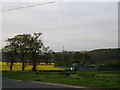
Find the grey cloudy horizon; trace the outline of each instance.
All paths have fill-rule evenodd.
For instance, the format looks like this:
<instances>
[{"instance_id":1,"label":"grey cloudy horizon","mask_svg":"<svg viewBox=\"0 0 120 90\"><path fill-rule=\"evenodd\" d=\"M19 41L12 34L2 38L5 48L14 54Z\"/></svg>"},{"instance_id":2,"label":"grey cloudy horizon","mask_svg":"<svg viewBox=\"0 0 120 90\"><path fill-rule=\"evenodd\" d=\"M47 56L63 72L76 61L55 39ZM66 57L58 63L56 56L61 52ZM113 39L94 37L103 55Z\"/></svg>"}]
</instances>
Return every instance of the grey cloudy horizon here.
<instances>
[{"instance_id":1,"label":"grey cloudy horizon","mask_svg":"<svg viewBox=\"0 0 120 90\"><path fill-rule=\"evenodd\" d=\"M54 51L62 51L64 45L65 49L65 50L72 51L82 51L100 48L117 48L118 46L118 6L117 2L106 2L108 3L102 2L84 2L86 3L80 2L65 2L61 3L56 3L39 6L28 8L11 11L5 12L3 12L3 18L2 43L3 47L6 44L5 41L7 38L12 37L18 34L28 33L41 32L43 33L43 39L46 46L50 46L50 48ZM35 4L33 3L16 3L10 2L12 3L3 3L3 7L7 9L9 8L13 8L17 6Z\"/></svg>"}]
</instances>

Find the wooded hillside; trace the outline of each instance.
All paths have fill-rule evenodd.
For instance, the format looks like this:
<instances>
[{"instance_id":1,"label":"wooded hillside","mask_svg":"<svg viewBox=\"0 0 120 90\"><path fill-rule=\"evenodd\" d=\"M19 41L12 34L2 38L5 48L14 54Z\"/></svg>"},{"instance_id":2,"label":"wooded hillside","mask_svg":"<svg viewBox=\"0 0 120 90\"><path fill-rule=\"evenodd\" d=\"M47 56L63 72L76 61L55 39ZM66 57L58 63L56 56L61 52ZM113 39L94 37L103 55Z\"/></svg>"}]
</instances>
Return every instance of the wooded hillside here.
<instances>
[{"instance_id":1,"label":"wooded hillside","mask_svg":"<svg viewBox=\"0 0 120 90\"><path fill-rule=\"evenodd\" d=\"M118 60L119 59L118 56L120 56L119 51L120 49L116 48L112 49L98 49L87 52L91 57L91 59L89 59L97 63L109 61Z\"/></svg>"}]
</instances>

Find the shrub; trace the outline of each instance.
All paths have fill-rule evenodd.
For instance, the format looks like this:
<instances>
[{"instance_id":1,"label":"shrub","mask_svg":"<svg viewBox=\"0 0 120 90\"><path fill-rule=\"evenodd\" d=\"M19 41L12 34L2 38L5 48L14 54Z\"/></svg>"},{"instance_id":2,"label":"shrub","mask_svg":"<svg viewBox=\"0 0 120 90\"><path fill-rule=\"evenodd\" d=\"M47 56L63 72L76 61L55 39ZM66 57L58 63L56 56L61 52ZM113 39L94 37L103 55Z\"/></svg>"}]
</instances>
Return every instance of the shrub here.
<instances>
[{"instance_id":1,"label":"shrub","mask_svg":"<svg viewBox=\"0 0 120 90\"><path fill-rule=\"evenodd\" d=\"M86 72L82 72L77 75L81 78L82 77L86 78L91 77L96 77L98 75L95 73Z\"/></svg>"}]
</instances>

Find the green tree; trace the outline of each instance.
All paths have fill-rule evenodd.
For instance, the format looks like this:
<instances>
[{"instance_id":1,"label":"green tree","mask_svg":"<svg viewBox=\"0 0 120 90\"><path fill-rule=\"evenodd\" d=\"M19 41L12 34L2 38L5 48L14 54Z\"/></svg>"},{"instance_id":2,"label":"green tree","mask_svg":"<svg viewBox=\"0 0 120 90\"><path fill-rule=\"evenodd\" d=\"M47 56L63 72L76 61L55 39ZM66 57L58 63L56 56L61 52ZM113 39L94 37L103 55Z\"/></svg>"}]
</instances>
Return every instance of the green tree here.
<instances>
[{"instance_id":1,"label":"green tree","mask_svg":"<svg viewBox=\"0 0 120 90\"><path fill-rule=\"evenodd\" d=\"M9 64L8 62L10 62L10 70L12 71L12 68L15 61L16 60L14 50L12 46L9 45L5 46L2 50L2 58L4 58L7 62L7 64Z\"/></svg>"},{"instance_id":2,"label":"green tree","mask_svg":"<svg viewBox=\"0 0 120 90\"><path fill-rule=\"evenodd\" d=\"M83 55L83 64L89 64L90 62L90 58L91 58L89 54L85 53Z\"/></svg>"},{"instance_id":3,"label":"green tree","mask_svg":"<svg viewBox=\"0 0 120 90\"><path fill-rule=\"evenodd\" d=\"M67 67L73 66L72 65L72 57L70 56L72 56L70 52L66 51L65 51L63 52L62 53L62 59L64 63L63 65Z\"/></svg>"},{"instance_id":4,"label":"green tree","mask_svg":"<svg viewBox=\"0 0 120 90\"><path fill-rule=\"evenodd\" d=\"M63 52L58 52L54 53L53 57L54 55L54 59L56 66L69 67L72 65L72 53L70 52L65 51Z\"/></svg>"},{"instance_id":5,"label":"green tree","mask_svg":"<svg viewBox=\"0 0 120 90\"><path fill-rule=\"evenodd\" d=\"M34 33L34 34L30 36L27 42L28 43L29 53L31 53L31 57L33 66L32 70L35 71L36 71L36 68L38 60L37 57L41 55L44 47L42 37L42 33Z\"/></svg>"},{"instance_id":6,"label":"green tree","mask_svg":"<svg viewBox=\"0 0 120 90\"><path fill-rule=\"evenodd\" d=\"M83 57L82 53L81 53L77 51L73 53L73 63L78 63L83 64Z\"/></svg>"},{"instance_id":7,"label":"green tree","mask_svg":"<svg viewBox=\"0 0 120 90\"><path fill-rule=\"evenodd\" d=\"M57 52L53 54L54 56L54 61L56 66L62 66L64 62L62 62L62 56L60 52Z\"/></svg>"},{"instance_id":8,"label":"green tree","mask_svg":"<svg viewBox=\"0 0 120 90\"><path fill-rule=\"evenodd\" d=\"M53 56L53 51L49 49L51 48L49 47L45 47L44 45L42 58L46 64L47 66L48 63L51 64L53 58L52 54Z\"/></svg>"},{"instance_id":9,"label":"green tree","mask_svg":"<svg viewBox=\"0 0 120 90\"><path fill-rule=\"evenodd\" d=\"M22 63L22 71L26 70L25 69L25 56L26 54L29 50L28 44L30 36L32 35L29 34L21 34L17 35L12 38L9 38L5 41L7 41L9 45L6 46L11 46L13 48L16 55L21 61Z\"/></svg>"}]
</instances>

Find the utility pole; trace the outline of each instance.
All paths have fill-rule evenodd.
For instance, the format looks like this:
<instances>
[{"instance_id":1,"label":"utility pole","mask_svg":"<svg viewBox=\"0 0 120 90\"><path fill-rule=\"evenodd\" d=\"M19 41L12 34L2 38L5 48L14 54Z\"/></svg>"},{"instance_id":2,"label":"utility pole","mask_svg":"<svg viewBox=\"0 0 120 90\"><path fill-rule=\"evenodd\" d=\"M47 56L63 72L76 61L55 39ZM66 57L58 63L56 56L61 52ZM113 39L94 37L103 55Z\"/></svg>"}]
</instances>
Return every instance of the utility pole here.
<instances>
[{"instance_id":1,"label":"utility pole","mask_svg":"<svg viewBox=\"0 0 120 90\"><path fill-rule=\"evenodd\" d=\"M64 45L63 48L62 52L65 52Z\"/></svg>"}]
</instances>

